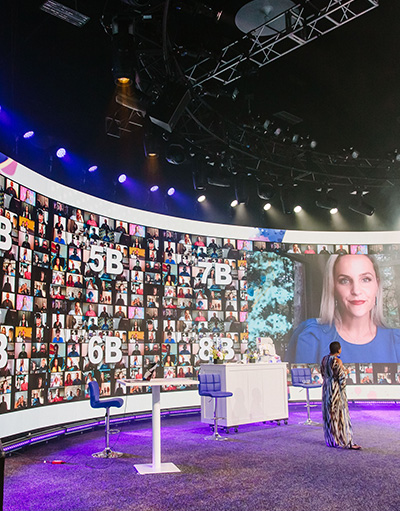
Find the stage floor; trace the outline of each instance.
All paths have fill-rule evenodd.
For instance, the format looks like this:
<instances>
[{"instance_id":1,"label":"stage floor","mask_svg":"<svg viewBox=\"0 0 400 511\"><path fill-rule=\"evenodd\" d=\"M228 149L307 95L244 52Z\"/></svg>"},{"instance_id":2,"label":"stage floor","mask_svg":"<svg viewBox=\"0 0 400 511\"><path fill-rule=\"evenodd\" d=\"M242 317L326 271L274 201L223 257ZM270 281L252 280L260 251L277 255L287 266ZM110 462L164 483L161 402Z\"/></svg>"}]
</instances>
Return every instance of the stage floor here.
<instances>
[{"instance_id":1,"label":"stage floor","mask_svg":"<svg viewBox=\"0 0 400 511\"><path fill-rule=\"evenodd\" d=\"M181 473L138 475L132 465L151 462L151 421L141 421L121 427L120 433L111 436L111 447L126 454L120 459L94 459L91 454L104 448L104 429L62 438L15 453L6 459L4 507L5 511L131 511L205 511L214 510L245 511L249 510L288 511L365 511L376 509L383 511L398 511L400 507L399 477L400 441L400 404L351 404L350 409L356 442L363 446L362 452L327 448L324 443L322 426L305 426L297 424L306 418L306 410L302 404L289 406L289 425L261 423L240 427L238 433L230 433L228 442L207 441L203 438L211 433L209 427L201 423L199 414L181 417L171 416L162 419L162 461L173 462L181 469ZM319 405L311 411L311 418L321 424L321 411ZM65 464L51 464L55 460L63 460Z\"/></svg>"}]
</instances>

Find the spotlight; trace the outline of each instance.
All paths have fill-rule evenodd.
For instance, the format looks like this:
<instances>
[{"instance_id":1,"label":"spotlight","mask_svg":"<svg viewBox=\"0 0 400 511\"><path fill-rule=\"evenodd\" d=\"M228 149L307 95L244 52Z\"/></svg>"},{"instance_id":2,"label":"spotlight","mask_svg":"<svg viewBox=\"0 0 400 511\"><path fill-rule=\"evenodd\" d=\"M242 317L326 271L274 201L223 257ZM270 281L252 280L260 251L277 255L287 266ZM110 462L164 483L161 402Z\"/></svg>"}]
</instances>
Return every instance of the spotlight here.
<instances>
[{"instance_id":1,"label":"spotlight","mask_svg":"<svg viewBox=\"0 0 400 511\"><path fill-rule=\"evenodd\" d=\"M280 194L280 196L283 214L291 214L293 213L294 203L294 189L292 186L288 185L283 185Z\"/></svg>"},{"instance_id":2,"label":"spotlight","mask_svg":"<svg viewBox=\"0 0 400 511\"><path fill-rule=\"evenodd\" d=\"M207 185L208 166L204 160L199 157L194 158L195 168L192 173L193 183L194 190L199 191L205 190Z\"/></svg>"},{"instance_id":3,"label":"spotlight","mask_svg":"<svg viewBox=\"0 0 400 511\"><path fill-rule=\"evenodd\" d=\"M204 195L200 195L197 199L198 202L201 203L205 201L206 200L206 196Z\"/></svg>"},{"instance_id":4,"label":"spotlight","mask_svg":"<svg viewBox=\"0 0 400 511\"><path fill-rule=\"evenodd\" d=\"M315 140L311 140L310 145L311 149L315 149L317 146L317 142Z\"/></svg>"},{"instance_id":5,"label":"spotlight","mask_svg":"<svg viewBox=\"0 0 400 511\"><path fill-rule=\"evenodd\" d=\"M122 85L130 85L134 80L135 72L133 66L134 57L133 52L133 38L134 32L133 19L121 17L123 16L113 17L112 24L113 59L112 71L115 83Z\"/></svg>"},{"instance_id":6,"label":"spotlight","mask_svg":"<svg viewBox=\"0 0 400 511\"><path fill-rule=\"evenodd\" d=\"M167 194L169 196L175 195L174 194L175 192L175 188L172 187L168 189Z\"/></svg>"},{"instance_id":7,"label":"spotlight","mask_svg":"<svg viewBox=\"0 0 400 511\"><path fill-rule=\"evenodd\" d=\"M258 195L261 199L266 200L268 201L272 199L275 194L275 188L273 184L271 183L266 182L264 183L259 183L257 187L257 191Z\"/></svg>"},{"instance_id":8,"label":"spotlight","mask_svg":"<svg viewBox=\"0 0 400 511\"><path fill-rule=\"evenodd\" d=\"M121 184L125 182L127 178L126 174L121 174L118 178L119 183L121 183Z\"/></svg>"},{"instance_id":9,"label":"spotlight","mask_svg":"<svg viewBox=\"0 0 400 511\"><path fill-rule=\"evenodd\" d=\"M329 192L325 191L321 191L315 203L317 207L324 209L328 209L330 210L336 208L337 208L337 200L334 198L330 196Z\"/></svg>"},{"instance_id":10,"label":"spotlight","mask_svg":"<svg viewBox=\"0 0 400 511\"><path fill-rule=\"evenodd\" d=\"M34 135L34 131L30 130L32 131L28 131L24 133L23 138L25 139L29 139L33 137Z\"/></svg>"},{"instance_id":11,"label":"spotlight","mask_svg":"<svg viewBox=\"0 0 400 511\"><path fill-rule=\"evenodd\" d=\"M235 194L236 199L239 204L247 203L249 197L248 190L248 185L247 176L243 175L239 175L235 176L234 188Z\"/></svg>"},{"instance_id":12,"label":"spotlight","mask_svg":"<svg viewBox=\"0 0 400 511\"><path fill-rule=\"evenodd\" d=\"M333 215L338 213L338 208L335 207L335 208L330 209L330 214Z\"/></svg>"},{"instance_id":13,"label":"spotlight","mask_svg":"<svg viewBox=\"0 0 400 511\"><path fill-rule=\"evenodd\" d=\"M353 159L357 159L359 156L359 152L356 150L352 150L351 155Z\"/></svg>"},{"instance_id":14,"label":"spotlight","mask_svg":"<svg viewBox=\"0 0 400 511\"><path fill-rule=\"evenodd\" d=\"M88 168L88 172L92 172L91 173L96 171L98 168L96 165L94 165Z\"/></svg>"},{"instance_id":15,"label":"spotlight","mask_svg":"<svg viewBox=\"0 0 400 511\"><path fill-rule=\"evenodd\" d=\"M347 207L351 210L357 213L369 216L373 215L375 211L374 207L368 204L363 200L363 196L362 192L359 191L356 196L355 195L353 202Z\"/></svg>"},{"instance_id":16,"label":"spotlight","mask_svg":"<svg viewBox=\"0 0 400 511\"><path fill-rule=\"evenodd\" d=\"M159 147L159 141L158 136L154 133L152 129L148 128L145 132L143 137L144 149L144 153L146 158L158 158L160 152Z\"/></svg>"},{"instance_id":17,"label":"spotlight","mask_svg":"<svg viewBox=\"0 0 400 511\"><path fill-rule=\"evenodd\" d=\"M270 203L266 203L263 207L264 210L267 211L272 207Z\"/></svg>"},{"instance_id":18,"label":"spotlight","mask_svg":"<svg viewBox=\"0 0 400 511\"><path fill-rule=\"evenodd\" d=\"M159 186L157 185L155 185L150 188L150 192L155 192L159 190Z\"/></svg>"},{"instance_id":19,"label":"spotlight","mask_svg":"<svg viewBox=\"0 0 400 511\"><path fill-rule=\"evenodd\" d=\"M186 158L186 155L184 147L180 144L170 144L166 152L166 158L167 162L168 162L175 165L179 165L185 162Z\"/></svg>"},{"instance_id":20,"label":"spotlight","mask_svg":"<svg viewBox=\"0 0 400 511\"><path fill-rule=\"evenodd\" d=\"M230 205L233 209L234 208L239 204L237 200L236 199L232 201Z\"/></svg>"},{"instance_id":21,"label":"spotlight","mask_svg":"<svg viewBox=\"0 0 400 511\"><path fill-rule=\"evenodd\" d=\"M270 120L266 119L263 125L264 130L268 130L269 126L270 126L271 122Z\"/></svg>"},{"instance_id":22,"label":"spotlight","mask_svg":"<svg viewBox=\"0 0 400 511\"><path fill-rule=\"evenodd\" d=\"M302 211L302 207L300 205L296 205L293 210L295 214L296 213L300 213Z\"/></svg>"},{"instance_id":23,"label":"spotlight","mask_svg":"<svg viewBox=\"0 0 400 511\"><path fill-rule=\"evenodd\" d=\"M66 152L65 148L61 147L62 148L57 149L56 154L57 157L61 159L65 157L66 156Z\"/></svg>"}]
</instances>

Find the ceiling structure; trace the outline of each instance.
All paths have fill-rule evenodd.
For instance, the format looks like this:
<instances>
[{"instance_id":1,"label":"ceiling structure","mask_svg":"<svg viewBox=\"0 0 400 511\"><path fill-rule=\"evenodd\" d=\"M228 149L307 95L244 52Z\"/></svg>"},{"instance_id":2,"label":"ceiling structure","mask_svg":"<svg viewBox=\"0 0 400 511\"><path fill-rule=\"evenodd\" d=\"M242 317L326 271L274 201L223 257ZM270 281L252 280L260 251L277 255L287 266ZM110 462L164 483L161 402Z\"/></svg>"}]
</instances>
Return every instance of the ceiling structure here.
<instances>
[{"instance_id":1,"label":"ceiling structure","mask_svg":"<svg viewBox=\"0 0 400 511\"><path fill-rule=\"evenodd\" d=\"M400 67L395 50L400 40L395 21L400 13L400 5L389 0L252 0L183 1L173 0L61 0L61 4L87 16L80 28L41 9L44 0L4 0L0 5L0 107L0 149L38 171L65 184L131 206L199 219L281 228L334 229L399 229L400 206L397 199L400 182L400 139ZM373 217L367 207L363 214L347 209L357 200L376 207ZM53 156L54 147L65 145L71 158L60 163ZM126 71L132 79L131 85L116 86L114 80ZM161 156L155 160L145 158L143 144L148 153L155 143ZM330 207L336 199L340 213L333 215L315 205ZM36 137L24 142L21 133L33 128ZM299 215L287 214L297 202L304 207ZM205 186L206 201L200 205L195 200ZM124 186L119 184L116 177L123 172L129 177ZM236 195L239 201L248 201L234 209L229 204ZM165 192L172 185L178 192L170 198ZM88 166L98 164L97 172L87 173ZM153 194L147 190L156 183L160 190ZM262 208L268 200L273 207L265 213Z\"/></svg>"}]
</instances>

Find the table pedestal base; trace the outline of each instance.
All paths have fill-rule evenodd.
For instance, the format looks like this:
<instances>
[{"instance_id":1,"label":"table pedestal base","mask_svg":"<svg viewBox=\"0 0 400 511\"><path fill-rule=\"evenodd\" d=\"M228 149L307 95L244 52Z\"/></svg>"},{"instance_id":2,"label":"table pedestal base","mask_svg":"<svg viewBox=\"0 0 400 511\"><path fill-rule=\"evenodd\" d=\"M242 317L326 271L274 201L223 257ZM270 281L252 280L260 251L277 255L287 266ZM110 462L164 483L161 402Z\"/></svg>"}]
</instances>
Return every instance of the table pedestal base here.
<instances>
[{"instance_id":1,"label":"table pedestal base","mask_svg":"<svg viewBox=\"0 0 400 511\"><path fill-rule=\"evenodd\" d=\"M140 475L152 474L161 473L167 473L180 472L180 470L175 464L171 463L161 463L159 467L157 467L152 464L138 464L134 465L135 468Z\"/></svg>"}]
</instances>

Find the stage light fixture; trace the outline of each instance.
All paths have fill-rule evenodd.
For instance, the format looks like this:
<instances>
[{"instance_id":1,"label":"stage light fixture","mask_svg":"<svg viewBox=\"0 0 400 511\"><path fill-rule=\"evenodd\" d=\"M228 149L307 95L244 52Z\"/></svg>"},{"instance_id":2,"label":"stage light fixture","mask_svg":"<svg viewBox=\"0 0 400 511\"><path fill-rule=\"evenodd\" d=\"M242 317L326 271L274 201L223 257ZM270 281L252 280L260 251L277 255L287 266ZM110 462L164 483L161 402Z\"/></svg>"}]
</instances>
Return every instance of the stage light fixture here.
<instances>
[{"instance_id":1,"label":"stage light fixture","mask_svg":"<svg viewBox=\"0 0 400 511\"><path fill-rule=\"evenodd\" d=\"M264 210L266 211L270 210L272 206L271 205L270 203L266 203L263 207Z\"/></svg>"},{"instance_id":2,"label":"stage light fixture","mask_svg":"<svg viewBox=\"0 0 400 511\"><path fill-rule=\"evenodd\" d=\"M349 204L348 208L354 212L368 216L372 216L373 215L375 211L375 207L366 203L363 199L363 192L359 191L358 191L352 202Z\"/></svg>"},{"instance_id":3,"label":"stage light fixture","mask_svg":"<svg viewBox=\"0 0 400 511\"><path fill-rule=\"evenodd\" d=\"M60 19L78 27L81 27L87 23L90 19L89 17L60 3L54 0L48 0L44 2L40 8L41 10L50 14Z\"/></svg>"},{"instance_id":4,"label":"stage light fixture","mask_svg":"<svg viewBox=\"0 0 400 511\"><path fill-rule=\"evenodd\" d=\"M164 86L159 98L148 108L148 117L153 124L157 125L167 132L172 133L177 123L190 102L191 98L190 93L187 87L176 83L166 83Z\"/></svg>"},{"instance_id":5,"label":"stage light fixture","mask_svg":"<svg viewBox=\"0 0 400 511\"><path fill-rule=\"evenodd\" d=\"M241 204L247 203L249 198L248 187L248 176L242 174L240 175L235 176L234 182L234 186L235 196L238 203Z\"/></svg>"},{"instance_id":6,"label":"stage light fixture","mask_svg":"<svg viewBox=\"0 0 400 511\"><path fill-rule=\"evenodd\" d=\"M302 207L300 205L296 205L293 209L294 213L300 213L302 211Z\"/></svg>"},{"instance_id":7,"label":"stage light fixture","mask_svg":"<svg viewBox=\"0 0 400 511\"><path fill-rule=\"evenodd\" d=\"M352 149L351 156L353 159L357 159L359 156L359 152L356 150Z\"/></svg>"},{"instance_id":8,"label":"stage light fixture","mask_svg":"<svg viewBox=\"0 0 400 511\"><path fill-rule=\"evenodd\" d=\"M329 192L325 189L322 189L315 203L317 207L324 209L328 209L330 210L336 208L337 208L337 200L331 196Z\"/></svg>"},{"instance_id":9,"label":"stage light fixture","mask_svg":"<svg viewBox=\"0 0 400 511\"><path fill-rule=\"evenodd\" d=\"M174 195L175 191L175 188L171 187L170 187L167 192L167 195L170 196Z\"/></svg>"},{"instance_id":10,"label":"stage light fixture","mask_svg":"<svg viewBox=\"0 0 400 511\"><path fill-rule=\"evenodd\" d=\"M157 185L155 185L150 188L150 192L154 192L153 193L159 190L159 186Z\"/></svg>"},{"instance_id":11,"label":"stage light fixture","mask_svg":"<svg viewBox=\"0 0 400 511\"><path fill-rule=\"evenodd\" d=\"M61 147L59 148L58 148L56 152L56 156L60 159L64 158L66 155L66 149L62 147Z\"/></svg>"},{"instance_id":12,"label":"stage light fixture","mask_svg":"<svg viewBox=\"0 0 400 511\"><path fill-rule=\"evenodd\" d=\"M143 138L144 152L146 158L158 158L160 151L160 144L158 135L153 131L153 126L146 126Z\"/></svg>"},{"instance_id":13,"label":"stage light fixture","mask_svg":"<svg viewBox=\"0 0 400 511\"><path fill-rule=\"evenodd\" d=\"M338 213L338 208L335 207L335 208L330 209L330 214L333 215Z\"/></svg>"},{"instance_id":14,"label":"stage light fixture","mask_svg":"<svg viewBox=\"0 0 400 511\"><path fill-rule=\"evenodd\" d=\"M231 202L230 206L233 208L234 208L239 204L237 200L235 199Z\"/></svg>"},{"instance_id":15,"label":"stage light fixture","mask_svg":"<svg viewBox=\"0 0 400 511\"><path fill-rule=\"evenodd\" d=\"M210 185L214 186L227 188L231 186L231 181L230 177L219 174L211 176L209 176L207 180Z\"/></svg>"},{"instance_id":16,"label":"stage light fixture","mask_svg":"<svg viewBox=\"0 0 400 511\"><path fill-rule=\"evenodd\" d=\"M118 178L119 183L121 183L121 184L125 182L127 178L126 174L121 174Z\"/></svg>"},{"instance_id":17,"label":"stage light fixture","mask_svg":"<svg viewBox=\"0 0 400 511\"><path fill-rule=\"evenodd\" d=\"M98 168L98 166L96 165L94 165L88 168L88 172L93 173L91 172L95 172Z\"/></svg>"},{"instance_id":18,"label":"stage light fixture","mask_svg":"<svg viewBox=\"0 0 400 511\"><path fill-rule=\"evenodd\" d=\"M273 184L269 182L259 182L257 186L257 193L260 198L268 201L272 199L275 194L275 188Z\"/></svg>"},{"instance_id":19,"label":"stage light fixture","mask_svg":"<svg viewBox=\"0 0 400 511\"><path fill-rule=\"evenodd\" d=\"M280 193L281 204L282 206L282 210L284 214L291 214L293 213L294 203L294 188L290 185L287 184L282 186Z\"/></svg>"},{"instance_id":20,"label":"stage light fixture","mask_svg":"<svg viewBox=\"0 0 400 511\"><path fill-rule=\"evenodd\" d=\"M198 202L201 203L205 201L206 200L206 196L204 195L200 195L197 199Z\"/></svg>"},{"instance_id":21,"label":"stage light fixture","mask_svg":"<svg viewBox=\"0 0 400 511\"><path fill-rule=\"evenodd\" d=\"M35 131L31 130L26 132L25 132L23 136L24 139L29 139L33 137L35 133L33 132Z\"/></svg>"},{"instance_id":22,"label":"stage light fixture","mask_svg":"<svg viewBox=\"0 0 400 511\"><path fill-rule=\"evenodd\" d=\"M311 140L310 144L310 148L313 149L315 149L317 146L317 142L315 140Z\"/></svg>"},{"instance_id":23,"label":"stage light fixture","mask_svg":"<svg viewBox=\"0 0 400 511\"><path fill-rule=\"evenodd\" d=\"M195 191L202 191L206 189L207 185L207 178L209 167L204 159L197 155L194 159L194 163L195 167L192 173L193 185Z\"/></svg>"},{"instance_id":24,"label":"stage light fixture","mask_svg":"<svg viewBox=\"0 0 400 511\"><path fill-rule=\"evenodd\" d=\"M166 161L174 165L179 165L183 164L186 160L186 153L184 148L181 144L177 143L171 143L167 149L166 154Z\"/></svg>"},{"instance_id":25,"label":"stage light fixture","mask_svg":"<svg viewBox=\"0 0 400 511\"><path fill-rule=\"evenodd\" d=\"M133 64L134 60L134 24L132 18L120 16L115 16L112 21L112 31L113 59L112 70L115 83L124 86L131 84L134 80L135 76L135 72Z\"/></svg>"}]
</instances>

